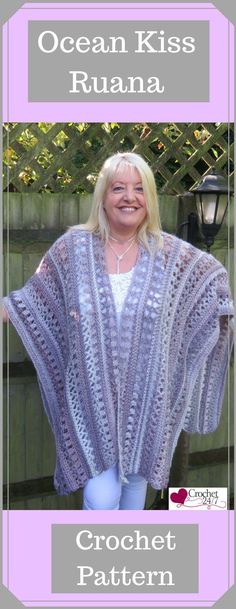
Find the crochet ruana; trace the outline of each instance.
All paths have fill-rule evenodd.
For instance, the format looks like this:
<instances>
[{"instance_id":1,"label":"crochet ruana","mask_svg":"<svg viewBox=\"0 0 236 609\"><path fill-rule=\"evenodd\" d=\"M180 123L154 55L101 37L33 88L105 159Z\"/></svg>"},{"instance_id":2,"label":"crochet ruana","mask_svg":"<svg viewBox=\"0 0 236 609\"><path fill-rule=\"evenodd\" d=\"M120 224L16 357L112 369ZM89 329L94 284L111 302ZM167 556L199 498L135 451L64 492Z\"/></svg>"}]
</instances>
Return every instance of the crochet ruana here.
<instances>
[{"instance_id":1,"label":"crochet ruana","mask_svg":"<svg viewBox=\"0 0 236 609\"><path fill-rule=\"evenodd\" d=\"M203 433L212 432L218 425L223 398L224 386L232 338L227 316L234 314L228 286L227 273L223 266L210 255L173 236L163 233L163 248L155 251L152 247L154 237L150 237L151 253L142 246L123 307L119 327L109 276L106 271L103 244L99 236L82 230L73 229L58 239L45 255L36 272L21 290L13 292L4 299L10 318L21 338L35 366L44 404L55 438L57 456L54 483L59 494L67 494L84 485L86 481L118 462L121 479L132 473L140 473L155 489L167 487L172 456L181 430Z\"/></svg>"}]
</instances>

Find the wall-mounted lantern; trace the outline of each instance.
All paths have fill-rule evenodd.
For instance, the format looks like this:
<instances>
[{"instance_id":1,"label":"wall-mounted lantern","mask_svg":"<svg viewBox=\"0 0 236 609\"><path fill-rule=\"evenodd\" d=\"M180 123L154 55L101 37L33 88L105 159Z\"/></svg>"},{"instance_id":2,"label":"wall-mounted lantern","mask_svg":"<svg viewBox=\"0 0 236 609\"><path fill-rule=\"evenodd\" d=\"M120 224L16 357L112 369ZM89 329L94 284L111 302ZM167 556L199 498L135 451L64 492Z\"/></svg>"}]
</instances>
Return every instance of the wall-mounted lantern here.
<instances>
[{"instance_id":1,"label":"wall-mounted lantern","mask_svg":"<svg viewBox=\"0 0 236 609\"><path fill-rule=\"evenodd\" d=\"M233 190L228 183L227 179L222 175L218 174L214 168L211 172L201 179L199 183L191 190L195 197L197 211L199 224L199 228L203 236L204 241L207 247L207 251L209 252L215 237L219 230L223 222L230 199L233 193Z\"/></svg>"}]
</instances>

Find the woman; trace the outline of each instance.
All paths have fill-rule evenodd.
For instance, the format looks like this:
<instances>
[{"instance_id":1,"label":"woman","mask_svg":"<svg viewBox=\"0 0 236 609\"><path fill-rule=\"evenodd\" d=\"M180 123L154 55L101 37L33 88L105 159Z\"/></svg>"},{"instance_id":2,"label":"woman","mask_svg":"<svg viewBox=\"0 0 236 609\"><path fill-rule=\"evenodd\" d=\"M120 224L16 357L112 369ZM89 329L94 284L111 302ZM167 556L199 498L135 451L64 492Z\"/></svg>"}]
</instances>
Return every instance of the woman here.
<instances>
[{"instance_id":1,"label":"woman","mask_svg":"<svg viewBox=\"0 0 236 609\"><path fill-rule=\"evenodd\" d=\"M210 255L175 237L161 232L154 176L150 168L138 154L119 152L105 161L97 181L91 214L87 224L74 227L56 241L44 257L35 274L22 289L12 293L4 302L7 313L26 346L36 368L44 405L55 436L57 459L54 481L58 494L65 494L84 486L84 509L144 509L147 481L156 489L167 487L172 456L181 430L204 433L213 431L219 423L229 351L232 339L228 318L233 313L226 270Z\"/></svg>"}]
</instances>

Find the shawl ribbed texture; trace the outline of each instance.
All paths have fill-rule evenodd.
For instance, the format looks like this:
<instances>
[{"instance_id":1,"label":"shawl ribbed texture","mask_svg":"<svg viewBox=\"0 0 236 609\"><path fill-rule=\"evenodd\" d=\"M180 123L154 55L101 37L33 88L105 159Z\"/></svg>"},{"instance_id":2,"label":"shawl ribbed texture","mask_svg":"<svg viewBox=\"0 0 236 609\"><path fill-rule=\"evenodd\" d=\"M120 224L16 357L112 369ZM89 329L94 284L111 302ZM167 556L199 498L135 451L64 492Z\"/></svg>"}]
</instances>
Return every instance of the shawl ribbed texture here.
<instances>
[{"instance_id":1,"label":"shawl ribbed texture","mask_svg":"<svg viewBox=\"0 0 236 609\"><path fill-rule=\"evenodd\" d=\"M130 473L139 473L155 488L165 488L168 484L169 474L173 453L181 430L203 433L212 432L218 425L223 398L225 380L232 338L227 316L234 314L229 292L227 273L223 266L210 255L173 236L163 233L163 248L150 254L142 245L122 311L119 329L109 276L106 271L103 245L99 236L80 230L73 229L58 239L44 256L36 272L21 290L12 292L4 301L10 318L21 338L35 366L43 401L55 438L57 456L54 483L59 494L67 494L84 485L86 481L118 462L122 481Z\"/></svg>"}]
</instances>

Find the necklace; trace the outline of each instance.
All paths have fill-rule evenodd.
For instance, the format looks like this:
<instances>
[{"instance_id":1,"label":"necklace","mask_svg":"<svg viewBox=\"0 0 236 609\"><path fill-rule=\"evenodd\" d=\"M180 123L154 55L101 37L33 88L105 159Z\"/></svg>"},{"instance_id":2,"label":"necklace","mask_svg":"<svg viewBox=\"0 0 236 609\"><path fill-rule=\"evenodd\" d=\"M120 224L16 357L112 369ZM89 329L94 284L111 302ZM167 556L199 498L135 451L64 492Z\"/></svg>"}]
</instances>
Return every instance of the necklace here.
<instances>
[{"instance_id":1,"label":"necklace","mask_svg":"<svg viewBox=\"0 0 236 609\"><path fill-rule=\"evenodd\" d=\"M135 241L135 237L133 237L131 242L127 249L122 253L123 254L118 255L108 240L108 244L113 252L116 258L117 264L117 274L121 273L120 272L120 262L128 252L131 248L133 245Z\"/></svg>"},{"instance_id":2,"label":"necklace","mask_svg":"<svg viewBox=\"0 0 236 609\"><path fill-rule=\"evenodd\" d=\"M136 234L131 237L130 238L125 240L126 241L122 241L114 237L110 234L109 236L109 240L110 239L120 244L122 244L126 242L128 243L133 240L136 235Z\"/></svg>"}]
</instances>

